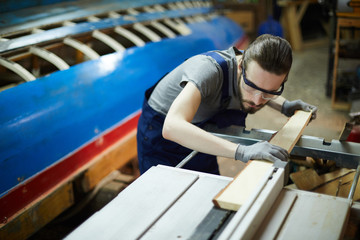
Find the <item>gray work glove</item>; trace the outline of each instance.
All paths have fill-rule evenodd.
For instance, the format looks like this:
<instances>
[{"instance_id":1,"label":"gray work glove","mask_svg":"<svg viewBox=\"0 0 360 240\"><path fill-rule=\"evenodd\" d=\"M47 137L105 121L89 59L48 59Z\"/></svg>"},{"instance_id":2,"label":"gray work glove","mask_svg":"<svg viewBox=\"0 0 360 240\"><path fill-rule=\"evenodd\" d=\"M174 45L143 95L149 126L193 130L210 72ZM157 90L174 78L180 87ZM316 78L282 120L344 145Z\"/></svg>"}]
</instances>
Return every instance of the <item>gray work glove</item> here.
<instances>
[{"instance_id":1,"label":"gray work glove","mask_svg":"<svg viewBox=\"0 0 360 240\"><path fill-rule=\"evenodd\" d=\"M235 158L236 160L240 160L245 163L252 159L255 160L267 160L273 162L277 161L275 160L287 161L289 155L287 151L284 149L278 146L273 145L268 142L264 141L261 141L257 143L249 146L246 146L239 144L235 153Z\"/></svg>"},{"instance_id":2,"label":"gray work glove","mask_svg":"<svg viewBox=\"0 0 360 240\"><path fill-rule=\"evenodd\" d=\"M316 119L317 107L304 102L301 100L297 100L291 101L285 100L285 101L282 106L281 113L288 117L290 117L294 114L296 110L301 110L309 112L312 111L312 115L311 120L312 120Z\"/></svg>"}]
</instances>

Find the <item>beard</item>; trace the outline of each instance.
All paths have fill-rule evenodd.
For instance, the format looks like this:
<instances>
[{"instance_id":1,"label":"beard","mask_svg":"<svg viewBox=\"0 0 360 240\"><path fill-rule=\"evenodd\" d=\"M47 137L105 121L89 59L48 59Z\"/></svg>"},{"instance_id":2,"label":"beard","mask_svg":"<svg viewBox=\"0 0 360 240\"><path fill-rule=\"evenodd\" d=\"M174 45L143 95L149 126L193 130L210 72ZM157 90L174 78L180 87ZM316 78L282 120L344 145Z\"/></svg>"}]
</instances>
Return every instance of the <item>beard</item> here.
<instances>
[{"instance_id":1,"label":"beard","mask_svg":"<svg viewBox=\"0 0 360 240\"><path fill-rule=\"evenodd\" d=\"M244 98L240 90L240 102L241 110L246 113L250 114L254 114L255 113L264 107L266 103L264 104L256 105L253 101L245 99Z\"/></svg>"},{"instance_id":2,"label":"beard","mask_svg":"<svg viewBox=\"0 0 360 240\"><path fill-rule=\"evenodd\" d=\"M240 106L242 111L249 114L253 114L255 113L264 107L266 103L264 104L257 105L252 101L244 98L242 94L241 90L239 90L239 92ZM241 88L239 83L238 83L239 89ZM238 82L240 82L241 81L239 77Z\"/></svg>"},{"instance_id":3,"label":"beard","mask_svg":"<svg viewBox=\"0 0 360 240\"><path fill-rule=\"evenodd\" d=\"M246 113L253 114L260 110L261 109L265 106L265 104L255 105L255 103L249 100L241 99L241 105L242 111Z\"/></svg>"}]
</instances>

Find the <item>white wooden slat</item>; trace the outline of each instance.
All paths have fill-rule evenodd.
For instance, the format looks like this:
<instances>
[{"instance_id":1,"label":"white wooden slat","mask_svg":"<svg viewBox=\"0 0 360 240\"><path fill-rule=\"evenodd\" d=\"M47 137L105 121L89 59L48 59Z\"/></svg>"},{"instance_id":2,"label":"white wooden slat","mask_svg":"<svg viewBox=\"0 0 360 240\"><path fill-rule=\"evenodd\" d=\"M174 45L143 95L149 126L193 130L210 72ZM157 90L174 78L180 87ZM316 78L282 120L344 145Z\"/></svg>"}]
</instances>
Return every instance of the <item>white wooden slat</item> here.
<instances>
[{"instance_id":1,"label":"white wooden slat","mask_svg":"<svg viewBox=\"0 0 360 240\"><path fill-rule=\"evenodd\" d=\"M205 22L206 21L204 17L199 15L194 17L196 21L201 22Z\"/></svg>"},{"instance_id":2,"label":"white wooden slat","mask_svg":"<svg viewBox=\"0 0 360 240\"><path fill-rule=\"evenodd\" d=\"M195 6L198 7L202 7L201 3L199 2L201 1L193 1Z\"/></svg>"},{"instance_id":3,"label":"white wooden slat","mask_svg":"<svg viewBox=\"0 0 360 240\"><path fill-rule=\"evenodd\" d=\"M152 13L156 12L157 11L153 8L149 6L144 6L143 9L145 12Z\"/></svg>"},{"instance_id":4,"label":"white wooden slat","mask_svg":"<svg viewBox=\"0 0 360 240\"><path fill-rule=\"evenodd\" d=\"M87 17L87 20L90 22L97 22L101 20L101 19L95 16L91 16Z\"/></svg>"},{"instance_id":5,"label":"white wooden slat","mask_svg":"<svg viewBox=\"0 0 360 240\"><path fill-rule=\"evenodd\" d=\"M60 70L65 70L69 68L69 65L63 60L59 57L53 53L45 49L33 46L32 48L31 46L29 52L40 57L46 60L54 65Z\"/></svg>"},{"instance_id":6,"label":"white wooden slat","mask_svg":"<svg viewBox=\"0 0 360 240\"><path fill-rule=\"evenodd\" d=\"M113 49L118 52L121 52L125 50L125 47L123 46L117 41L108 35L107 35L102 32L98 30L96 30L92 32L92 36L97 39L101 41Z\"/></svg>"},{"instance_id":7,"label":"white wooden slat","mask_svg":"<svg viewBox=\"0 0 360 240\"><path fill-rule=\"evenodd\" d=\"M141 239L144 240L149 239L188 239L195 230L199 223L203 220L213 207L212 198L216 195L218 191L225 187L230 181L230 179L224 178L215 178L211 176L202 176L187 191L162 217Z\"/></svg>"},{"instance_id":8,"label":"white wooden slat","mask_svg":"<svg viewBox=\"0 0 360 240\"><path fill-rule=\"evenodd\" d=\"M108 16L111 18L118 18L122 16L118 13L114 11L110 11L109 13L108 11Z\"/></svg>"},{"instance_id":9,"label":"white wooden slat","mask_svg":"<svg viewBox=\"0 0 360 240\"><path fill-rule=\"evenodd\" d=\"M184 36L187 35L191 34L191 30L179 19L175 19L173 20L169 19L165 19L164 22L171 27L177 30L180 34Z\"/></svg>"},{"instance_id":10,"label":"white wooden slat","mask_svg":"<svg viewBox=\"0 0 360 240\"><path fill-rule=\"evenodd\" d=\"M176 36L169 28L162 24L158 22L154 21L153 20L150 24L155 28L157 29L169 38L175 38Z\"/></svg>"},{"instance_id":11,"label":"white wooden slat","mask_svg":"<svg viewBox=\"0 0 360 240\"><path fill-rule=\"evenodd\" d=\"M187 8L193 8L194 7L192 3L188 1L185 1L184 4Z\"/></svg>"},{"instance_id":12,"label":"white wooden slat","mask_svg":"<svg viewBox=\"0 0 360 240\"><path fill-rule=\"evenodd\" d=\"M194 23L195 21L193 17L189 16L184 18L185 19L187 23Z\"/></svg>"},{"instance_id":13,"label":"white wooden slat","mask_svg":"<svg viewBox=\"0 0 360 240\"><path fill-rule=\"evenodd\" d=\"M165 10L166 9L162 6L158 4L156 4L155 6L154 4L154 9L155 9L159 12L164 12Z\"/></svg>"},{"instance_id":14,"label":"white wooden slat","mask_svg":"<svg viewBox=\"0 0 360 240\"><path fill-rule=\"evenodd\" d=\"M181 25L185 25L186 27L186 24L183 20L179 18L175 18L174 20L177 24Z\"/></svg>"},{"instance_id":15,"label":"white wooden slat","mask_svg":"<svg viewBox=\"0 0 360 240\"><path fill-rule=\"evenodd\" d=\"M63 40L64 44L65 44L74 48L80 51L85 54L88 58L93 60L96 59L100 57L98 53L85 44L77 40L73 39L69 37Z\"/></svg>"},{"instance_id":16,"label":"white wooden slat","mask_svg":"<svg viewBox=\"0 0 360 240\"><path fill-rule=\"evenodd\" d=\"M18 75L23 79L26 81L32 81L36 79L33 75L20 65L17 63L4 58L0 57L0 65L1 65L17 74Z\"/></svg>"},{"instance_id":17,"label":"white wooden slat","mask_svg":"<svg viewBox=\"0 0 360 240\"><path fill-rule=\"evenodd\" d=\"M137 15L140 13L138 11L132 8L128 8L130 9L127 9L127 12L131 15Z\"/></svg>"},{"instance_id":18,"label":"white wooden slat","mask_svg":"<svg viewBox=\"0 0 360 240\"><path fill-rule=\"evenodd\" d=\"M156 167L152 167L134 182L121 192L118 196L102 209L87 220L69 235L65 238L74 240L83 239L100 239L104 240L109 239L136 239L142 236L143 233L153 225L155 221L161 217L179 198L183 193L187 191L190 187L200 176L192 172L176 171L169 171L169 168Z\"/></svg>"},{"instance_id":19,"label":"white wooden slat","mask_svg":"<svg viewBox=\"0 0 360 240\"><path fill-rule=\"evenodd\" d=\"M75 26L76 24L76 23L69 21L65 21L61 24L63 24L63 26Z\"/></svg>"},{"instance_id":20,"label":"white wooden slat","mask_svg":"<svg viewBox=\"0 0 360 240\"><path fill-rule=\"evenodd\" d=\"M119 26L118 26L113 30L118 34L119 34L133 42L136 46L144 46L145 44L145 42L139 37L130 31L126 29Z\"/></svg>"},{"instance_id":21,"label":"white wooden slat","mask_svg":"<svg viewBox=\"0 0 360 240\"><path fill-rule=\"evenodd\" d=\"M294 191L286 191L282 190L277 200L276 200L267 216L264 220L262 224L258 229L257 233L254 237L254 239L264 240L271 239L276 239L277 234L285 220L292 207L294 203L297 199L297 193Z\"/></svg>"},{"instance_id":22,"label":"white wooden slat","mask_svg":"<svg viewBox=\"0 0 360 240\"><path fill-rule=\"evenodd\" d=\"M177 4L171 3L169 3L168 6L169 9L173 10L177 10L179 8L175 5Z\"/></svg>"},{"instance_id":23,"label":"white wooden slat","mask_svg":"<svg viewBox=\"0 0 360 240\"><path fill-rule=\"evenodd\" d=\"M176 2L175 4L177 5L179 9L186 9L186 6L181 2Z\"/></svg>"},{"instance_id":24,"label":"white wooden slat","mask_svg":"<svg viewBox=\"0 0 360 240\"><path fill-rule=\"evenodd\" d=\"M44 32L46 30L43 30L39 28L33 28L31 31L32 34L35 34Z\"/></svg>"},{"instance_id":25,"label":"white wooden slat","mask_svg":"<svg viewBox=\"0 0 360 240\"><path fill-rule=\"evenodd\" d=\"M161 41L161 37L159 36L154 32L145 26L139 23L136 23L133 25L134 29L135 29L143 34L147 37L153 42L156 42Z\"/></svg>"}]
</instances>

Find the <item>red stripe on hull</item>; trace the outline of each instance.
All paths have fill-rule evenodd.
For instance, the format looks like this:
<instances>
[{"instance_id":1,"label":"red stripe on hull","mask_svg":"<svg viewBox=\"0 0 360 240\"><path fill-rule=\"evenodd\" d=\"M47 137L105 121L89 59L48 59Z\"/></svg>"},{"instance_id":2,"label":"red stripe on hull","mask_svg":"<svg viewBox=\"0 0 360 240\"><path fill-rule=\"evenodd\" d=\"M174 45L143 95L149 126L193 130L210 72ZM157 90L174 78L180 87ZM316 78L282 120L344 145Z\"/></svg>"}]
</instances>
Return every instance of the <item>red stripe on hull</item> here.
<instances>
[{"instance_id":1,"label":"red stripe on hull","mask_svg":"<svg viewBox=\"0 0 360 240\"><path fill-rule=\"evenodd\" d=\"M235 47L238 49L243 50L247 48L249 44L249 40L248 36L245 36L241 38L235 43Z\"/></svg>"},{"instance_id":2,"label":"red stripe on hull","mask_svg":"<svg viewBox=\"0 0 360 240\"><path fill-rule=\"evenodd\" d=\"M31 178L24 183L19 185L0 199L0 207L1 211L0 216L0 223L6 223L9 218L55 186L65 179L72 175L83 166L100 153L122 138L124 137L137 127L138 120L140 116L140 112L139 112L114 129L96 139L64 159ZM102 140L100 145L98 139Z\"/></svg>"}]
</instances>

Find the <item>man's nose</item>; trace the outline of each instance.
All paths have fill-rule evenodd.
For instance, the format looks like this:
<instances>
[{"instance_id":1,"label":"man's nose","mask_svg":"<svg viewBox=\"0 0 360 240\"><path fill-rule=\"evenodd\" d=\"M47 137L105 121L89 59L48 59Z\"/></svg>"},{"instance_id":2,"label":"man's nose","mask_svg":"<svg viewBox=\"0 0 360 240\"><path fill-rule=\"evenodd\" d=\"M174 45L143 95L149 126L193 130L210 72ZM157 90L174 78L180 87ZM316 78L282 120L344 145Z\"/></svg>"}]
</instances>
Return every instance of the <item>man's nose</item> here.
<instances>
[{"instance_id":1,"label":"man's nose","mask_svg":"<svg viewBox=\"0 0 360 240\"><path fill-rule=\"evenodd\" d=\"M257 94L253 96L253 102L256 104L254 105L259 105L263 104L266 100L262 98L262 94L260 93Z\"/></svg>"}]
</instances>

